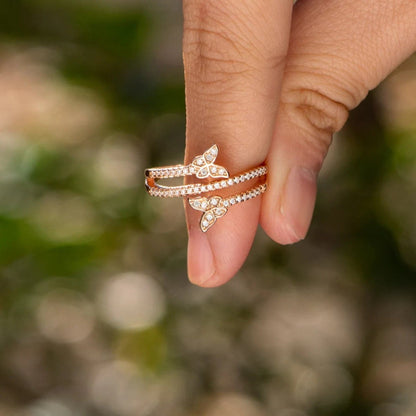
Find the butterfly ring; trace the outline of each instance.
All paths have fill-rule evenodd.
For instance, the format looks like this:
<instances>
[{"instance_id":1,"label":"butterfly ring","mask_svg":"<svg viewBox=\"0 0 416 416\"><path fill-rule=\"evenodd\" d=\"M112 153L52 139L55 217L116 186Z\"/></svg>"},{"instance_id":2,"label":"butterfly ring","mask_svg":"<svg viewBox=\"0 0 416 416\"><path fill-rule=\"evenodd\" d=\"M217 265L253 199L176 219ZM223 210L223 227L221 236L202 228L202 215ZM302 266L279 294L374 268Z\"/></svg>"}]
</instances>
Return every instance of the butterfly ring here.
<instances>
[{"instance_id":1,"label":"butterfly ring","mask_svg":"<svg viewBox=\"0 0 416 416\"><path fill-rule=\"evenodd\" d=\"M263 165L256 167L242 173L230 177L229 173L225 167L215 164L218 154L218 146L214 144L206 151L201 155L196 156L189 165L184 165L181 164L169 166L146 169L145 174L145 184L147 192L152 196L165 197L187 197L191 207L195 209L203 212L200 223L201 231L205 232L214 225L218 218L222 217L228 212L228 208L233 205L255 197L265 192L266 188L266 184L264 183L245 192L225 198L218 196L190 198L188 197L214 191L225 188L257 178L264 177L267 173L267 167ZM192 175L199 179L207 179L211 178L215 180L205 184L199 183L186 184L177 186L168 186L157 183L159 179L182 177Z\"/></svg>"}]
</instances>

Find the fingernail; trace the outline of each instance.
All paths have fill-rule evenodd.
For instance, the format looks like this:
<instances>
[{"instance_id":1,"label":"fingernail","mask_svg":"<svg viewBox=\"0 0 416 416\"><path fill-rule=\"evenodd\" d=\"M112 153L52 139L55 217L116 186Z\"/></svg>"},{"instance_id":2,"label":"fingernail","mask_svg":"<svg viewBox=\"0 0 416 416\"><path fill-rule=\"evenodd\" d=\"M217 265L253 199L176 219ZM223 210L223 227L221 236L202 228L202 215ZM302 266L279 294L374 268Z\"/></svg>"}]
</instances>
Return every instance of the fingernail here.
<instances>
[{"instance_id":1,"label":"fingernail","mask_svg":"<svg viewBox=\"0 0 416 416\"><path fill-rule=\"evenodd\" d=\"M213 253L207 237L199 228L194 228L189 231L188 250L188 276L191 283L201 286L211 278L215 273L215 267Z\"/></svg>"},{"instance_id":2,"label":"fingernail","mask_svg":"<svg viewBox=\"0 0 416 416\"><path fill-rule=\"evenodd\" d=\"M289 173L284 191L284 196L282 200L281 211L282 216L286 219L289 232L292 232L294 236L294 242L303 239L306 235L309 228L313 213L316 196L316 174L311 170L300 166L296 166L291 169Z\"/></svg>"}]
</instances>

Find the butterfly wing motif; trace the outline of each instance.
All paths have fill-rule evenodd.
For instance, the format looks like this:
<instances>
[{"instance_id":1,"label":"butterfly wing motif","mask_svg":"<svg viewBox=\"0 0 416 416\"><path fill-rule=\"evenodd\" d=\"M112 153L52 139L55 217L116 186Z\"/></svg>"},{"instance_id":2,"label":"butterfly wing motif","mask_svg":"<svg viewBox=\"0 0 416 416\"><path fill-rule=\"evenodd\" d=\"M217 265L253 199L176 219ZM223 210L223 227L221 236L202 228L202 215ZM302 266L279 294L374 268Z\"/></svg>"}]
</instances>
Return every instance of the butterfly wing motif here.
<instances>
[{"instance_id":1,"label":"butterfly wing motif","mask_svg":"<svg viewBox=\"0 0 416 416\"><path fill-rule=\"evenodd\" d=\"M189 202L192 208L204 212L200 220L200 229L205 232L214 225L218 218L222 217L228 212L227 208L223 206L223 201L221 197L217 196L214 196L209 199L205 197L190 199Z\"/></svg>"},{"instance_id":2,"label":"butterfly wing motif","mask_svg":"<svg viewBox=\"0 0 416 416\"><path fill-rule=\"evenodd\" d=\"M196 156L193 160L192 163L193 168L195 169L197 178L202 179L210 177L215 178L228 178L229 176L228 172L224 167L214 164L215 161L218 155L218 149L217 145L213 145L205 152L201 155Z\"/></svg>"},{"instance_id":3,"label":"butterfly wing motif","mask_svg":"<svg viewBox=\"0 0 416 416\"><path fill-rule=\"evenodd\" d=\"M200 198L189 199L189 203L190 205L193 209L205 212L208 208L209 210L209 203L208 198L204 197L200 197Z\"/></svg>"}]
</instances>

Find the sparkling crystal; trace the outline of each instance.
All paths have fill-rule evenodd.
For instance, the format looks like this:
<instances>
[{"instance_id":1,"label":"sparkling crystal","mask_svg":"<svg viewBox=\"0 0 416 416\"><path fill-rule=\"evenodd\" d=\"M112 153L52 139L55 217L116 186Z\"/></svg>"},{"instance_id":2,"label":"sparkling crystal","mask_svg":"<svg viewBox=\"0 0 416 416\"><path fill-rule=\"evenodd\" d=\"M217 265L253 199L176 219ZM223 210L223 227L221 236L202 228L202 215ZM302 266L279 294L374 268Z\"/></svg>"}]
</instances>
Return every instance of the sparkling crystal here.
<instances>
[{"instance_id":1,"label":"sparkling crystal","mask_svg":"<svg viewBox=\"0 0 416 416\"><path fill-rule=\"evenodd\" d=\"M216 206L218 203L218 199L213 199L209 202L211 202L211 205Z\"/></svg>"},{"instance_id":2,"label":"sparkling crystal","mask_svg":"<svg viewBox=\"0 0 416 416\"><path fill-rule=\"evenodd\" d=\"M227 185L227 183L224 179L223 182L222 180L220 184L221 186L222 187L226 187Z\"/></svg>"},{"instance_id":3,"label":"sparkling crystal","mask_svg":"<svg viewBox=\"0 0 416 416\"><path fill-rule=\"evenodd\" d=\"M211 214L207 214L206 217L207 220L210 221L214 218L213 217Z\"/></svg>"},{"instance_id":4,"label":"sparkling crystal","mask_svg":"<svg viewBox=\"0 0 416 416\"><path fill-rule=\"evenodd\" d=\"M201 204L201 208L204 209L206 209L208 205L209 204L205 201L204 200Z\"/></svg>"},{"instance_id":5,"label":"sparkling crystal","mask_svg":"<svg viewBox=\"0 0 416 416\"><path fill-rule=\"evenodd\" d=\"M226 199L223 203L224 207L228 207L229 205L229 201L227 200Z\"/></svg>"},{"instance_id":6,"label":"sparkling crystal","mask_svg":"<svg viewBox=\"0 0 416 416\"><path fill-rule=\"evenodd\" d=\"M231 198L230 200L230 204L232 205L236 203L236 202L235 198Z\"/></svg>"},{"instance_id":7,"label":"sparkling crystal","mask_svg":"<svg viewBox=\"0 0 416 416\"><path fill-rule=\"evenodd\" d=\"M209 222L206 220L205 219L202 223L203 226L206 227L209 225Z\"/></svg>"},{"instance_id":8,"label":"sparkling crystal","mask_svg":"<svg viewBox=\"0 0 416 416\"><path fill-rule=\"evenodd\" d=\"M210 162L213 161L214 157L212 154L207 154L206 156L206 160Z\"/></svg>"},{"instance_id":9,"label":"sparkling crystal","mask_svg":"<svg viewBox=\"0 0 416 416\"><path fill-rule=\"evenodd\" d=\"M214 190L213 185L210 184L207 186L208 190L213 190L213 188Z\"/></svg>"},{"instance_id":10,"label":"sparkling crystal","mask_svg":"<svg viewBox=\"0 0 416 416\"><path fill-rule=\"evenodd\" d=\"M241 202L241 197L239 194L236 198L237 203L238 202Z\"/></svg>"},{"instance_id":11,"label":"sparkling crystal","mask_svg":"<svg viewBox=\"0 0 416 416\"><path fill-rule=\"evenodd\" d=\"M228 179L227 182L227 184L231 186L232 184L233 186L233 182L234 183L232 179Z\"/></svg>"},{"instance_id":12,"label":"sparkling crystal","mask_svg":"<svg viewBox=\"0 0 416 416\"><path fill-rule=\"evenodd\" d=\"M218 182L214 184L215 189L220 189L221 186L220 183L218 183Z\"/></svg>"},{"instance_id":13,"label":"sparkling crystal","mask_svg":"<svg viewBox=\"0 0 416 416\"><path fill-rule=\"evenodd\" d=\"M239 183L240 181L239 177L235 177L237 178L234 178L234 183Z\"/></svg>"}]
</instances>

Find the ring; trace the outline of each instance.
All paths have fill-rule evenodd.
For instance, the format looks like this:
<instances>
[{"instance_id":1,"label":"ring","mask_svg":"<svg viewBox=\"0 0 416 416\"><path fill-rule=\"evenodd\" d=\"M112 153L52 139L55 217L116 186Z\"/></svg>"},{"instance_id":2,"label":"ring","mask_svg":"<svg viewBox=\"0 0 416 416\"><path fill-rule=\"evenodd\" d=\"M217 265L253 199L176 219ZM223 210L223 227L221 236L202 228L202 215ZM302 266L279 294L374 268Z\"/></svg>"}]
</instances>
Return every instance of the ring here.
<instances>
[{"instance_id":1,"label":"ring","mask_svg":"<svg viewBox=\"0 0 416 416\"><path fill-rule=\"evenodd\" d=\"M230 177L229 173L225 167L214 164L218 155L218 146L214 144L206 151L201 155L196 156L189 165L184 165L180 164L176 165L152 168L145 170L145 186L147 191L151 196L162 197L186 197L200 194L225 188L263 176L267 175L267 168L264 164L239 174ZM266 190L266 182L245 192L225 198L219 196L205 197L201 197L188 199L190 206L195 209L203 212L200 222L200 227L201 231L206 232L216 221L227 213L230 206L253 198L265 192ZM199 179L204 179L211 178L216 180L207 184L195 183L176 186L171 186L161 185L156 182L160 179L184 177L185 176L194 176Z\"/></svg>"}]
</instances>

